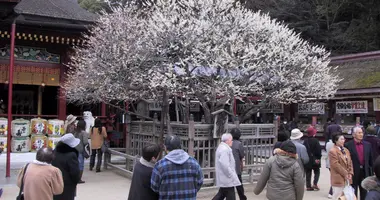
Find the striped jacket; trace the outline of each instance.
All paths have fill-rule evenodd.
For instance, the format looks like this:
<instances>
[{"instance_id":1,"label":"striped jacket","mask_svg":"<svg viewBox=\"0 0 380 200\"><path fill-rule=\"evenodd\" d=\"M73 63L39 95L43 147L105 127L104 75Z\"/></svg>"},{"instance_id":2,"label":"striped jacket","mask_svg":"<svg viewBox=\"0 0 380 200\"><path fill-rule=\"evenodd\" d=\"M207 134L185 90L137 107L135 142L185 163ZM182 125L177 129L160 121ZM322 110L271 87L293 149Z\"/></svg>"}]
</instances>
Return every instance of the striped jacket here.
<instances>
[{"instance_id":1,"label":"striped jacket","mask_svg":"<svg viewBox=\"0 0 380 200\"><path fill-rule=\"evenodd\" d=\"M185 151L178 149L172 151L161 160L157 162L153 170L151 180L151 187L153 191L159 194L159 200L195 200L198 192L201 187L203 183L203 176L201 168L197 161L193 158L188 155Z\"/></svg>"}]
</instances>

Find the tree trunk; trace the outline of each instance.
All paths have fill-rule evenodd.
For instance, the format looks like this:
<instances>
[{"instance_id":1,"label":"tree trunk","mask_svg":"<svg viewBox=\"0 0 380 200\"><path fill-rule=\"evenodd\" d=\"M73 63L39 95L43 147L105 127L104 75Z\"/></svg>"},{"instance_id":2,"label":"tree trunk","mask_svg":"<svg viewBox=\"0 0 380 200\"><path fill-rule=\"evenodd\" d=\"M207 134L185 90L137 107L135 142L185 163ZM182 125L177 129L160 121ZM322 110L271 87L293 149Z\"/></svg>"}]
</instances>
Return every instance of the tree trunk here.
<instances>
[{"instance_id":1,"label":"tree trunk","mask_svg":"<svg viewBox=\"0 0 380 200\"><path fill-rule=\"evenodd\" d=\"M159 142L162 146L163 144L164 133L166 119L168 112L168 100L167 91L165 90L163 90L163 96L162 100L163 106L161 112L161 119L160 123L161 129L159 137Z\"/></svg>"}]
</instances>

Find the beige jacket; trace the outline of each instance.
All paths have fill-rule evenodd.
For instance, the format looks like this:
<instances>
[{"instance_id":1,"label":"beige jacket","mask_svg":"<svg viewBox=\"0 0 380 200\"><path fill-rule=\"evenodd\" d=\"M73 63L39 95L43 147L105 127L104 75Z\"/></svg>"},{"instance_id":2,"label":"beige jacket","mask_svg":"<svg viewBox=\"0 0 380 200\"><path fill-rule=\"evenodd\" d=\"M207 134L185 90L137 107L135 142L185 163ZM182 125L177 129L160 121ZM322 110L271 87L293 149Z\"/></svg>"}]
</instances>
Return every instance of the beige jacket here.
<instances>
[{"instance_id":1,"label":"beige jacket","mask_svg":"<svg viewBox=\"0 0 380 200\"><path fill-rule=\"evenodd\" d=\"M334 147L330 150L328 155L330 163L331 177L331 185L335 187L343 187L345 186L346 176L350 174L351 175L353 175L353 167L351 158L349 150L345 147L344 149L346 156L340 150L335 144ZM352 183L352 180L349 182Z\"/></svg>"},{"instance_id":2,"label":"beige jacket","mask_svg":"<svg viewBox=\"0 0 380 200\"><path fill-rule=\"evenodd\" d=\"M37 162L39 161L35 161L29 164L24 178L24 196L26 200L53 200L53 195L57 195L63 192L64 185L61 171L57 168L47 164ZM22 175L23 177L24 169L23 167L18 176L17 182L17 186L21 188Z\"/></svg>"},{"instance_id":3,"label":"beige jacket","mask_svg":"<svg viewBox=\"0 0 380 200\"><path fill-rule=\"evenodd\" d=\"M100 134L99 133L98 128L95 128L95 127L91 129L91 135L90 133L91 143L91 148L94 149L101 149L101 147L104 141L104 138L107 138L107 134L106 129L105 127L102 127L102 130Z\"/></svg>"}]
</instances>

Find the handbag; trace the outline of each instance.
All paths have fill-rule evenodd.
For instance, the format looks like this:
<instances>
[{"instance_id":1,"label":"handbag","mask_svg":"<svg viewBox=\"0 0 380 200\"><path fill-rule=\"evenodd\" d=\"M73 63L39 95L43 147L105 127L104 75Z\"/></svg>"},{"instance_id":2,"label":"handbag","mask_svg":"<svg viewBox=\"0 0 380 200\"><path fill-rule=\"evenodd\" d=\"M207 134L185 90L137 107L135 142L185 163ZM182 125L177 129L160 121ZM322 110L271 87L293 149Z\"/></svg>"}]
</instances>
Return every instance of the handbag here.
<instances>
[{"instance_id":1,"label":"handbag","mask_svg":"<svg viewBox=\"0 0 380 200\"><path fill-rule=\"evenodd\" d=\"M357 200L356 195L355 197L355 192L352 186L350 185L348 180L347 179L346 184L343 190L343 194L342 196L337 199L339 200Z\"/></svg>"},{"instance_id":2,"label":"handbag","mask_svg":"<svg viewBox=\"0 0 380 200\"><path fill-rule=\"evenodd\" d=\"M87 159L88 158L90 157L90 148L89 144L87 144L84 146L83 153L83 157Z\"/></svg>"},{"instance_id":3,"label":"handbag","mask_svg":"<svg viewBox=\"0 0 380 200\"><path fill-rule=\"evenodd\" d=\"M101 147L101 151L104 153L108 151L109 145L108 141L104 140L104 141Z\"/></svg>"},{"instance_id":4,"label":"handbag","mask_svg":"<svg viewBox=\"0 0 380 200\"><path fill-rule=\"evenodd\" d=\"M24 177L29 164L30 163L26 164L25 169L24 169L21 181L21 185L19 193L17 197L16 196L16 200L24 200L24 195L23 191L24 183Z\"/></svg>"}]
</instances>

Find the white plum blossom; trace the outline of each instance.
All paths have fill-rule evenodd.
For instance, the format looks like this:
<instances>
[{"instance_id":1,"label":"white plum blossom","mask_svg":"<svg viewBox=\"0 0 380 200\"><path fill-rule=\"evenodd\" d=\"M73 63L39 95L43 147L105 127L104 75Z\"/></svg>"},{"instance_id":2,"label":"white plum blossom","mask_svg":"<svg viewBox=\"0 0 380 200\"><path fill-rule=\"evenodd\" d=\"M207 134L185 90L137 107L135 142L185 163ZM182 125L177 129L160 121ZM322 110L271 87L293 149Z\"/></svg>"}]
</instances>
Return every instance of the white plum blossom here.
<instances>
[{"instance_id":1,"label":"white plum blossom","mask_svg":"<svg viewBox=\"0 0 380 200\"><path fill-rule=\"evenodd\" d=\"M170 95L178 93L192 95L200 100L207 119L212 111L209 103L218 104L217 96L245 96L249 95L260 96L263 100L271 102L288 103L303 102L310 98L327 99L333 96L340 80L333 67L329 66L330 54L325 48L313 45L302 39L299 35L282 23L272 19L266 14L251 11L232 0L188 0L184 1L172 0L160 0L149 8L144 8L128 5L122 8L115 8L112 13L104 13L86 36L87 45L75 48L75 53L70 64L71 69L65 87L69 101L92 102L119 100L132 100L142 98L155 98L160 96L164 90Z\"/></svg>"}]
</instances>

